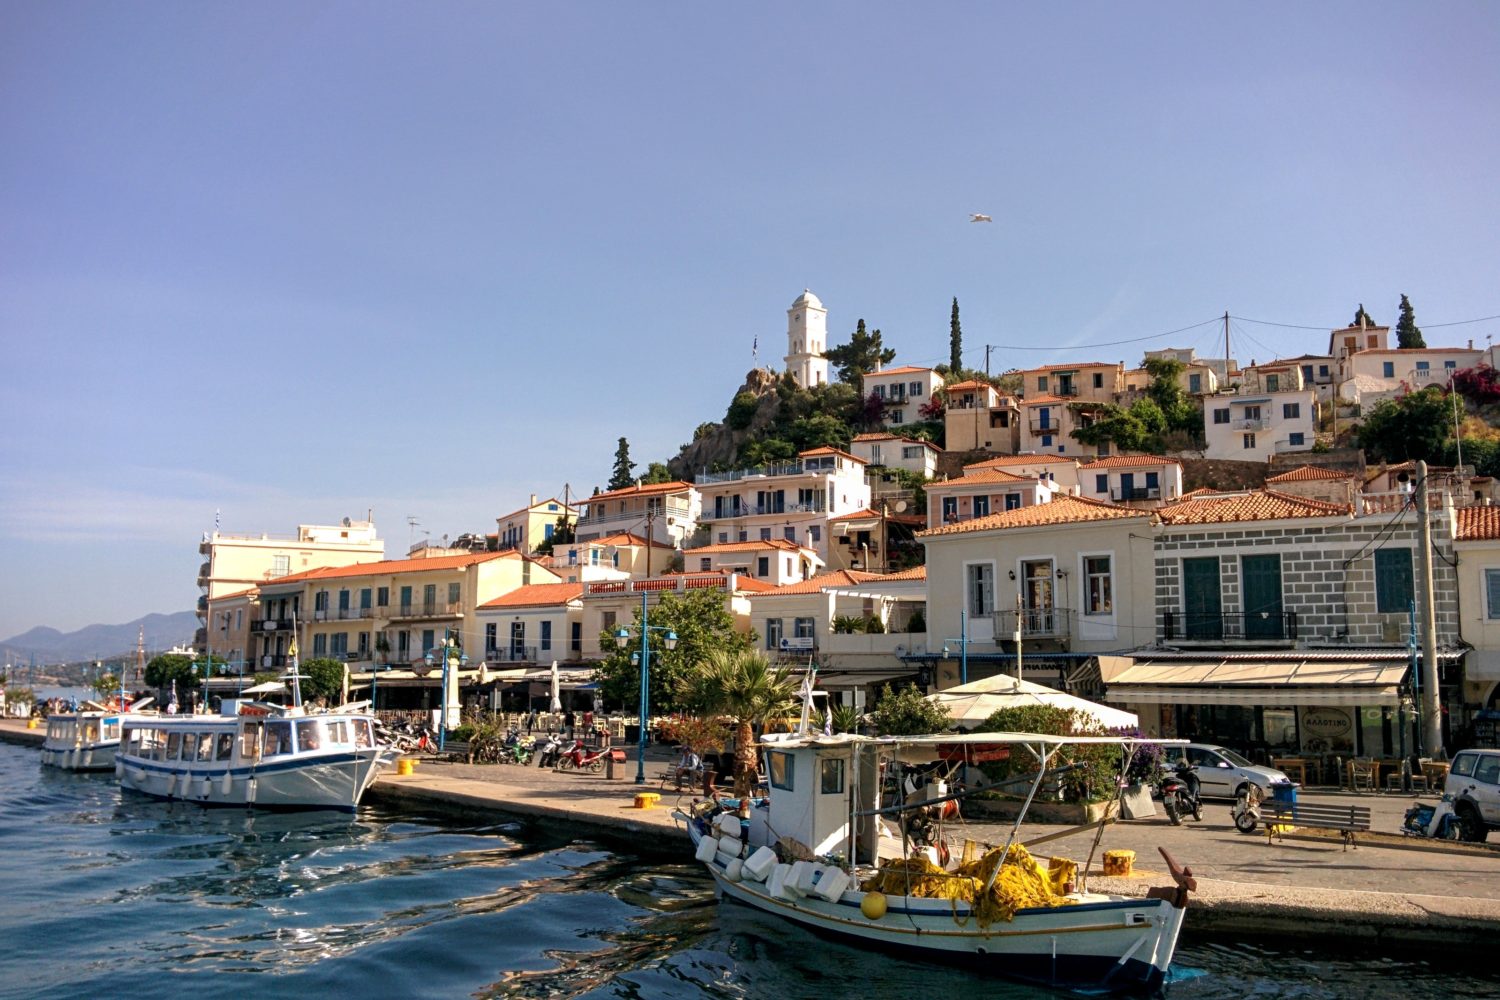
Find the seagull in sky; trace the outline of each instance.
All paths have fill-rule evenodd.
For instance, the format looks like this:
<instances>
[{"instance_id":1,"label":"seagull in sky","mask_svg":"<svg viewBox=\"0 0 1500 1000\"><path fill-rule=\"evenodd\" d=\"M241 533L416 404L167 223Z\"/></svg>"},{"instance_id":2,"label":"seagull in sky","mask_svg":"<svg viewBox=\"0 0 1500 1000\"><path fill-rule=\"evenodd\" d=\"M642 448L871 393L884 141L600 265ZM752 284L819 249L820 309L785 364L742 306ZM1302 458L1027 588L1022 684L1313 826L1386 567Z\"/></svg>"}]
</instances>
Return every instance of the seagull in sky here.
<instances>
[{"instance_id":1,"label":"seagull in sky","mask_svg":"<svg viewBox=\"0 0 1500 1000\"><path fill-rule=\"evenodd\" d=\"M993 221L990 215L975 213L971 213L970 219L971 223L988 223Z\"/></svg>"}]
</instances>

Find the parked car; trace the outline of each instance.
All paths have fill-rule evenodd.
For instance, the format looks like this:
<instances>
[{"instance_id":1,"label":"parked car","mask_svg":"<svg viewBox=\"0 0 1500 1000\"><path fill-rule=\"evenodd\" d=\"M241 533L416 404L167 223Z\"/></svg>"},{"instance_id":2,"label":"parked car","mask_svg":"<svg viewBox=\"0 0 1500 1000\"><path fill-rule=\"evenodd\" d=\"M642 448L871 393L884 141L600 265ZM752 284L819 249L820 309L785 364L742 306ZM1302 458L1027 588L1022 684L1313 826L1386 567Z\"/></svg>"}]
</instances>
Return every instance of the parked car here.
<instances>
[{"instance_id":1,"label":"parked car","mask_svg":"<svg viewBox=\"0 0 1500 1000\"><path fill-rule=\"evenodd\" d=\"M1500 830L1500 750L1476 750L1463 750L1453 758L1444 787L1445 795L1452 795L1453 810L1458 819L1464 840L1483 843L1489 830Z\"/></svg>"},{"instance_id":2,"label":"parked car","mask_svg":"<svg viewBox=\"0 0 1500 1000\"><path fill-rule=\"evenodd\" d=\"M1180 750L1187 758L1199 780L1201 797L1208 798L1235 799L1241 789L1253 785L1258 787L1263 796L1269 796L1270 785L1290 781L1284 773L1274 768L1254 764L1234 751L1218 745L1198 743L1190 743L1183 747L1168 747L1168 754Z\"/></svg>"}]
</instances>

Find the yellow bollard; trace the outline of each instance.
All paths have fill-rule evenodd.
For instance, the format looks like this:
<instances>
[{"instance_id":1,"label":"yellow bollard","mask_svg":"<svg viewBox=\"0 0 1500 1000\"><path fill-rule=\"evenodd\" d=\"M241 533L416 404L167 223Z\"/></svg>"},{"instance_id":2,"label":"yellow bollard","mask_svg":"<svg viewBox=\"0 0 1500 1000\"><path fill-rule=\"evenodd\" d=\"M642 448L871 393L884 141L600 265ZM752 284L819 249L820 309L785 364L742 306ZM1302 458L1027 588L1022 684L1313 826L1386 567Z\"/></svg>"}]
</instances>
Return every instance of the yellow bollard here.
<instances>
[{"instance_id":1,"label":"yellow bollard","mask_svg":"<svg viewBox=\"0 0 1500 1000\"><path fill-rule=\"evenodd\" d=\"M27 721L27 729L35 729L39 727L39 720L35 718L29 718Z\"/></svg>"},{"instance_id":2,"label":"yellow bollard","mask_svg":"<svg viewBox=\"0 0 1500 1000\"><path fill-rule=\"evenodd\" d=\"M417 761L411 758L402 758L397 761L397 774L403 776L408 776L413 774Z\"/></svg>"},{"instance_id":3,"label":"yellow bollard","mask_svg":"<svg viewBox=\"0 0 1500 1000\"><path fill-rule=\"evenodd\" d=\"M652 809L660 798L659 793L649 792L636 793L634 807L640 809Z\"/></svg>"}]
</instances>

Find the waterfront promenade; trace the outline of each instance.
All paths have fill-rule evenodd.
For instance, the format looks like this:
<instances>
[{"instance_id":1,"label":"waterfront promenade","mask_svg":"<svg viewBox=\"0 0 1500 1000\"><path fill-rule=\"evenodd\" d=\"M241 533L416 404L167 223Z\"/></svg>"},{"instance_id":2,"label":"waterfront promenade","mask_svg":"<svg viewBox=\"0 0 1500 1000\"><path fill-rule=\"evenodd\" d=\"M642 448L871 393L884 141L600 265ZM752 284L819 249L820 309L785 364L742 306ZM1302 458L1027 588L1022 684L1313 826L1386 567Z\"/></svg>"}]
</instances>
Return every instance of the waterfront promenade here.
<instances>
[{"instance_id":1,"label":"waterfront promenade","mask_svg":"<svg viewBox=\"0 0 1500 1000\"><path fill-rule=\"evenodd\" d=\"M1172 827L1163 816L1114 824L1106 829L1100 849L1134 849L1137 869L1133 878L1089 878L1090 889L1143 894L1149 886L1170 884L1156 847L1166 847L1200 879L1187 924L1188 932L1239 938L1257 935L1297 939L1308 946L1359 943L1426 953L1448 949L1471 949L1500 933L1500 847L1416 843L1396 837L1404 812L1419 795L1302 792L1304 802L1357 802L1372 809L1372 835L1360 837L1357 849L1344 851L1338 841L1292 836L1269 846L1265 836L1237 834L1229 820L1229 803L1206 803L1204 820ZM669 752L648 756L646 790L663 794L655 809L633 809L635 762L617 767L617 778L511 765L470 765L423 759L411 775L384 774L368 795L390 805L529 818L579 834L615 836L637 850L678 854L690 864L686 840L670 814L679 796L660 788L656 776L670 768ZM1033 848L1036 855L1087 859L1093 834L1075 833ZM1009 828L993 823L959 824L948 826L947 839L1002 843ZM0 720L0 739L39 746L42 730L27 730L22 720ZM1064 829L1044 824L1025 824L1020 837L1026 842Z\"/></svg>"}]
</instances>

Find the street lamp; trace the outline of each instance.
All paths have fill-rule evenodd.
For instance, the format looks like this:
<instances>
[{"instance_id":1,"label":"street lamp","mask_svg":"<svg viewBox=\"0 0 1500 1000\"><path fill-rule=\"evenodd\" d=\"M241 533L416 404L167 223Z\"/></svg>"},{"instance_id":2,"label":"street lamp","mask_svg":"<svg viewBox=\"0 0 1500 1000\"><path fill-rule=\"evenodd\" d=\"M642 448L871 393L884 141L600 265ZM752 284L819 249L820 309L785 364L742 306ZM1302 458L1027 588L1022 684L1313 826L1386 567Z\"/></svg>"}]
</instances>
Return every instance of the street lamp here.
<instances>
[{"instance_id":1,"label":"street lamp","mask_svg":"<svg viewBox=\"0 0 1500 1000\"><path fill-rule=\"evenodd\" d=\"M456 683L458 669L467 664L469 658L463 653L456 637L452 636L449 629L445 628L443 641L440 647L442 659L442 708L438 736L439 751L444 750L446 729L456 726L452 714L455 708L454 699L450 699L449 685L450 679L450 664L452 664L453 678ZM433 651L429 649L424 655L424 660L429 667L434 664Z\"/></svg>"},{"instance_id":2,"label":"street lamp","mask_svg":"<svg viewBox=\"0 0 1500 1000\"><path fill-rule=\"evenodd\" d=\"M639 659L641 668L640 681L639 708L640 723L639 732L638 769L636 784L645 785L644 760L647 744L649 708L649 659L650 653L649 632L653 630L666 632L663 644L667 650L675 650L679 638L674 630L666 627L650 626L648 622L647 592L642 592ZM614 633L617 648L624 649L628 644L631 637L629 628L622 626Z\"/></svg>"},{"instance_id":3,"label":"street lamp","mask_svg":"<svg viewBox=\"0 0 1500 1000\"><path fill-rule=\"evenodd\" d=\"M961 636L956 640L946 639L942 648L942 653L945 658L951 654L947 643L952 640L960 643L960 681L961 685L967 684L967 656L968 636L966 608L960 608L960 614Z\"/></svg>"}]
</instances>

